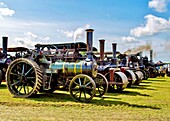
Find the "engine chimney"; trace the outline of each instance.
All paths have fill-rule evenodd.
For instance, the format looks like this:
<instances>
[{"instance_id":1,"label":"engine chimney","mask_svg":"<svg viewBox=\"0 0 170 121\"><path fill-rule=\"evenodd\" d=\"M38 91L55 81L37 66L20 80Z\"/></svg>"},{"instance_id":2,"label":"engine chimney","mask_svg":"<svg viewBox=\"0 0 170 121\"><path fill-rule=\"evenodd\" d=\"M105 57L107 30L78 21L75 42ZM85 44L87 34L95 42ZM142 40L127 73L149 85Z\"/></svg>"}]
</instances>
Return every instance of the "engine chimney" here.
<instances>
[{"instance_id":1,"label":"engine chimney","mask_svg":"<svg viewBox=\"0 0 170 121\"><path fill-rule=\"evenodd\" d=\"M95 30L91 29L88 29L86 30L87 34L87 41L86 39L87 47L87 52L92 52L93 46L93 31Z\"/></svg>"},{"instance_id":2,"label":"engine chimney","mask_svg":"<svg viewBox=\"0 0 170 121\"><path fill-rule=\"evenodd\" d=\"M87 29L86 32L87 32L86 35L87 39L86 37L87 51L87 58L91 60L93 60L93 31L95 30L91 29Z\"/></svg>"},{"instance_id":3,"label":"engine chimney","mask_svg":"<svg viewBox=\"0 0 170 121\"><path fill-rule=\"evenodd\" d=\"M41 52L40 51L40 44L38 44L35 46L37 50L37 53Z\"/></svg>"},{"instance_id":4,"label":"engine chimney","mask_svg":"<svg viewBox=\"0 0 170 121\"><path fill-rule=\"evenodd\" d=\"M112 43L113 54L113 58L116 58L116 49L117 43Z\"/></svg>"},{"instance_id":5,"label":"engine chimney","mask_svg":"<svg viewBox=\"0 0 170 121\"><path fill-rule=\"evenodd\" d=\"M150 50L150 62L153 62L153 50Z\"/></svg>"},{"instance_id":6,"label":"engine chimney","mask_svg":"<svg viewBox=\"0 0 170 121\"><path fill-rule=\"evenodd\" d=\"M117 43L112 43L113 54L112 63L113 65L117 65L116 50Z\"/></svg>"},{"instance_id":7,"label":"engine chimney","mask_svg":"<svg viewBox=\"0 0 170 121\"><path fill-rule=\"evenodd\" d=\"M142 55L142 51L139 52L140 60L140 66L143 66L143 60Z\"/></svg>"},{"instance_id":8,"label":"engine chimney","mask_svg":"<svg viewBox=\"0 0 170 121\"><path fill-rule=\"evenodd\" d=\"M104 48L105 40L101 39L103 40L99 40L100 44L100 61L104 61Z\"/></svg>"},{"instance_id":9,"label":"engine chimney","mask_svg":"<svg viewBox=\"0 0 170 121\"><path fill-rule=\"evenodd\" d=\"M6 58L7 56L7 49L8 41L8 37L2 37L2 44L3 52L5 55Z\"/></svg>"}]
</instances>

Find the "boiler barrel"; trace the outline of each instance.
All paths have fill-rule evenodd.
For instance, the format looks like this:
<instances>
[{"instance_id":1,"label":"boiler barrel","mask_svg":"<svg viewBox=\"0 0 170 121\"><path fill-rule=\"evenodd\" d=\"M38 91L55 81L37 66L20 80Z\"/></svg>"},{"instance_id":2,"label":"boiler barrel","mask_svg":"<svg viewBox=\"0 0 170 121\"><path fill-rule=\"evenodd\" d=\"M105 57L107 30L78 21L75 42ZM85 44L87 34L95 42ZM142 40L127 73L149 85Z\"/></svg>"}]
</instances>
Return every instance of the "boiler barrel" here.
<instances>
[{"instance_id":1,"label":"boiler barrel","mask_svg":"<svg viewBox=\"0 0 170 121\"><path fill-rule=\"evenodd\" d=\"M67 75L70 76L74 76L78 74L83 74L92 75L96 73L97 69L96 70L97 66L94 64L95 63L82 61L80 62L75 63L77 62L56 62L50 65L50 69L57 70L58 70L58 73L62 73Z\"/></svg>"}]
</instances>

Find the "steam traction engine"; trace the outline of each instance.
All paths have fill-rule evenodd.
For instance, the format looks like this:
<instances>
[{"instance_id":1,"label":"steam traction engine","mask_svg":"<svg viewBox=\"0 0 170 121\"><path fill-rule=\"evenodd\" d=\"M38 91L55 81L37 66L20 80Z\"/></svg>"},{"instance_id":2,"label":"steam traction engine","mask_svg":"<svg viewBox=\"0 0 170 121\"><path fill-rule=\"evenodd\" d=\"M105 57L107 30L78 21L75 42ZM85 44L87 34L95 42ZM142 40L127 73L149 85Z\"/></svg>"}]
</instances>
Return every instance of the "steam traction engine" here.
<instances>
[{"instance_id":1,"label":"steam traction engine","mask_svg":"<svg viewBox=\"0 0 170 121\"><path fill-rule=\"evenodd\" d=\"M149 61L147 56L143 57L143 63L145 66L145 67L149 72L149 78L155 78L159 75L159 71L158 68L166 64L162 63L156 63L156 65L153 61L153 50L150 50L150 61Z\"/></svg>"},{"instance_id":2,"label":"steam traction engine","mask_svg":"<svg viewBox=\"0 0 170 121\"><path fill-rule=\"evenodd\" d=\"M142 60L141 53L141 52L136 54L132 54L128 55L128 65L130 69L134 71L137 79L134 84L139 85L140 82L145 79L146 81L148 77L148 71L143 69L145 68L144 67L142 63L140 62L142 61L141 58ZM140 57L140 61L138 58L138 54Z\"/></svg>"},{"instance_id":3,"label":"steam traction engine","mask_svg":"<svg viewBox=\"0 0 170 121\"><path fill-rule=\"evenodd\" d=\"M24 47L16 47L8 48L8 37L2 37L2 48L0 48L0 85L2 81L5 81L5 77L6 71L8 67L9 64L15 59L19 58L23 56L27 53L29 53L29 49Z\"/></svg>"},{"instance_id":4,"label":"steam traction engine","mask_svg":"<svg viewBox=\"0 0 170 121\"><path fill-rule=\"evenodd\" d=\"M31 55L27 56L27 58L20 58L13 61L9 66L6 73L6 78L8 90L16 97L29 97L39 92L52 92L59 88L62 86L64 87L68 85L69 90L71 97L75 99L76 101L87 102L91 101L94 96L102 96L107 91L108 85L107 79L101 74L97 72L97 66L96 62L93 58L92 45L92 34L93 30L88 28L87 33L87 58L83 60L77 60L73 62L69 62L63 61L59 59L57 54L48 55L48 54L45 55L37 48L36 52L33 51Z\"/></svg>"},{"instance_id":5,"label":"steam traction engine","mask_svg":"<svg viewBox=\"0 0 170 121\"><path fill-rule=\"evenodd\" d=\"M113 56L111 60L104 60L104 44L105 40L99 40L100 42L100 60L98 62L98 72L105 75L107 80L108 80L109 85L108 89L109 89L108 91L110 92L119 91L119 92L123 90L127 87L128 83L128 79L126 75L124 74L126 73L121 72L117 65L116 50L116 44L114 43L112 44L113 52Z\"/></svg>"}]
</instances>

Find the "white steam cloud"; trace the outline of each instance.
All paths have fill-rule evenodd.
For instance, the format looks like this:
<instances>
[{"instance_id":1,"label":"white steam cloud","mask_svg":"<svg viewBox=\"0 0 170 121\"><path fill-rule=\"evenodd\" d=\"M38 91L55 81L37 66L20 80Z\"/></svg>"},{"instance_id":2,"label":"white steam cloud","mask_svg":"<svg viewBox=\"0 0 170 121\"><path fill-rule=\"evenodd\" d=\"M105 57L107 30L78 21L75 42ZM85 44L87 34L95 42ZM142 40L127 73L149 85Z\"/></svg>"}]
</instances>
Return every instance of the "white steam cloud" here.
<instances>
[{"instance_id":1,"label":"white steam cloud","mask_svg":"<svg viewBox=\"0 0 170 121\"><path fill-rule=\"evenodd\" d=\"M77 38L81 38L84 34L84 31L90 27L89 23L88 25L87 23L85 26L81 28L77 28L74 32L74 41L75 43Z\"/></svg>"},{"instance_id":2,"label":"white steam cloud","mask_svg":"<svg viewBox=\"0 0 170 121\"><path fill-rule=\"evenodd\" d=\"M89 28L91 27L89 26L91 25L87 24L85 26L78 28L74 31L70 31L60 30L56 30L59 32L64 34L64 36L65 34L67 38L71 38L75 41L73 42L76 42L78 38L82 38L84 35L84 31Z\"/></svg>"}]
</instances>

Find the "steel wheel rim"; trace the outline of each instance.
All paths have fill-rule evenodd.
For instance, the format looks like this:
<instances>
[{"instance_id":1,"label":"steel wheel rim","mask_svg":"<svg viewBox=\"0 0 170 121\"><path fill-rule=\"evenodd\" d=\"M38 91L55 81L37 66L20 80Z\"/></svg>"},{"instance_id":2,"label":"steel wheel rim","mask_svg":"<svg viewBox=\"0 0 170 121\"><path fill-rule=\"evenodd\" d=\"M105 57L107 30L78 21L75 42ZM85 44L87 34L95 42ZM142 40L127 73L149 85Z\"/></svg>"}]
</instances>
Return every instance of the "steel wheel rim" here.
<instances>
[{"instance_id":1,"label":"steel wheel rim","mask_svg":"<svg viewBox=\"0 0 170 121\"><path fill-rule=\"evenodd\" d=\"M92 78L87 75L81 74L80 74L76 76L71 80L69 87L69 90L72 97L74 99L77 101L84 102L90 102L94 96L96 91L96 86Z\"/></svg>"},{"instance_id":2,"label":"steel wheel rim","mask_svg":"<svg viewBox=\"0 0 170 121\"><path fill-rule=\"evenodd\" d=\"M97 97L101 97L102 96L107 92L108 88L108 82L106 78L106 76L105 78L102 74L98 73L97 74L97 75L94 80L96 85L96 91L95 96Z\"/></svg>"},{"instance_id":3,"label":"steel wheel rim","mask_svg":"<svg viewBox=\"0 0 170 121\"><path fill-rule=\"evenodd\" d=\"M156 68L152 67L148 67L148 70L150 74L150 78L156 78L158 74L158 72Z\"/></svg>"},{"instance_id":4,"label":"steel wheel rim","mask_svg":"<svg viewBox=\"0 0 170 121\"><path fill-rule=\"evenodd\" d=\"M34 91L36 84L36 73L34 67L28 63L25 63L24 61L20 61L12 65L9 72L8 86L11 92L16 95L22 95L26 96L30 95Z\"/></svg>"}]
</instances>

